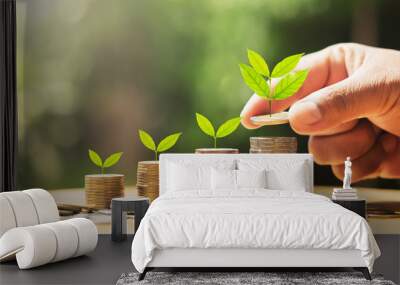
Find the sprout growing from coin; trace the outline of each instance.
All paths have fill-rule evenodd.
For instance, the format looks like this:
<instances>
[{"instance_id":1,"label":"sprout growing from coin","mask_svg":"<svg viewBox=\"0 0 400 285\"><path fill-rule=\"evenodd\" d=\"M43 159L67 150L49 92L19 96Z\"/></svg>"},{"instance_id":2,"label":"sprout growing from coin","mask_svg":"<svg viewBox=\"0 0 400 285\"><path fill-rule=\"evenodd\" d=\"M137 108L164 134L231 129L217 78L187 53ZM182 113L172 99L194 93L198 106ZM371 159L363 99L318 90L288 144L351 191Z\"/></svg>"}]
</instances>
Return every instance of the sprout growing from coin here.
<instances>
[{"instance_id":1,"label":"sprout growing from coin","mask_svg":"<svg viewBox=\"0 0 400 285\"><path fill-rule=\"evenodd\" d=\"M96 152L90 149L89 148L88 153L89 157L92 162L97 166L101 168L101 174L104 174L104 169L107 168L108 168L116 164L120 159L123 153L124 152L120 152L114 153L109 156L103 161L99 154Z\"/></svg>"},{"instance_id":2,"label":"sprout growing from coin","mask_svg":"<svg viewBox=\"0 0 400 285\"><path fill-rule=\"evenodd\" d=\"M231 134L237 129L240 124L241 119L240 117L236 117L228 120L221 125L219 127L216 131L214 127L210 120L203 115L198 113L196 113L196 117L197 123L200 129L207 135L212 137L214 142L214 148L218 147L217 146L217 139L225 137Z\"/></svg>"},{"instance_id":3,"label":"sprout growing from coin","mask_svg":"<svg viewBox=\"0 0 400 285\"><path fill-rule=\"evenodd\" d=\"M295 94L301 87L306 79L308 74L308 70L302 70L294 71L295 68L304 54L304 53L293 55L285 58L274 67L271 72L265 59L258 53L252 50L248 49L247 54L250 65L244 64L239 64L242 77L247 86L259 96L266 100L268 103L267 115L257 116L251 117L251 121L258 126L269 125L283 124L288 122L288 112L272 113L272 105L274 100L283 100ZM273 89L272 87L272 79L279 79L279 80Z\"/></svg>"},{"instance_id":4,"label":"sprout growing from coin","mask_svg":"<svg viewBox=\"0 0 400 285\"><path fill-rule=\"evenodd\" d=\"M171 148L176 144L182 133L181 132L172 134L162 139L158 145L157 146L154 140L150 134L143 130L139 129L139 137L144 146L154 152L155 156L155 160L158 160L158 154L167 150Z\"/></svg>"}]
</instances>

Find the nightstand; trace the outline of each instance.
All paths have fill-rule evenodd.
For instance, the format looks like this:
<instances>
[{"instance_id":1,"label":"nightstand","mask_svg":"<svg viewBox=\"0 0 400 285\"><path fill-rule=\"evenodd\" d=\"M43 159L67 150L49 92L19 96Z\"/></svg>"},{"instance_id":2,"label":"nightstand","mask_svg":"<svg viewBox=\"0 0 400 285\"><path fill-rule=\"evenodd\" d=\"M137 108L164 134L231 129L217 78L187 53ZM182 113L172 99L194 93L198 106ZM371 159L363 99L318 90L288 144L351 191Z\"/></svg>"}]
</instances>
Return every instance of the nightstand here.
<instances>
[{"instance_id":1,"label":"nightstand","mask_svg":"<svg viewBox=\"0 0 400 285\"><path fill-rule=\"evenodd\" d=\"M358 199L356 200L331 200L335 203L338 204L347 209L356 213L364 218L366 218L366 200Z\"/></svg>"},{"instance_id":2,"label":"nightstand","mask_svg":"<svg viewBox=\"0 0 400 285\"><path fill-rule=\"evenodd\" d=\"M113 241L124 241L127 237L127 224L126 213L133 210L135 218L135 231L137 231L141 221L145 214L148 208L150 203L149 198L138 196L136 197L130 197L112 198L112 234L111 236Z\"/></svg>"}]
</instances>

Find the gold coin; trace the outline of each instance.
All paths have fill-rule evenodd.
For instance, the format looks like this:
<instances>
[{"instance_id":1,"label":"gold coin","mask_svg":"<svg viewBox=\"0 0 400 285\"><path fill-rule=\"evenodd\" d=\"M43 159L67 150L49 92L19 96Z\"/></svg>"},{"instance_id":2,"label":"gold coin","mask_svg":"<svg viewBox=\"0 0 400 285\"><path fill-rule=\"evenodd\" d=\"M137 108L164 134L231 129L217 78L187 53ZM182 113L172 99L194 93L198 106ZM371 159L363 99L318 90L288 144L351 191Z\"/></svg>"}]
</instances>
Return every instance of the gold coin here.
<instances>
[{"instance_id":1,"label":"gold coin","mask_svg":"<svg viewBox=\"0 0 400 285\"><path fill-rule=\"evenodd\" d=\"M281 113L277 113L270 115L266 115L254 116L250 118L251 122L255 125L259 126L274 125L285 124L289 122L288 116L288 112L279 112Z\"/></svg>"}]
</instances>

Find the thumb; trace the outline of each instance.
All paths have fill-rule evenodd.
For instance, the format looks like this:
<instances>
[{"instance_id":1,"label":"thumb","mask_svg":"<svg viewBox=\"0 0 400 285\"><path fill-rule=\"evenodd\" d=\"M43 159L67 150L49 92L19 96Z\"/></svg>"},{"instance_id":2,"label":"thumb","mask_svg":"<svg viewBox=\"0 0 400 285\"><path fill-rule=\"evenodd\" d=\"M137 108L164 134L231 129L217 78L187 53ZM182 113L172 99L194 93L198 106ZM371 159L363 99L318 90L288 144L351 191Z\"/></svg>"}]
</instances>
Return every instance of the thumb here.
<instances>
[{"instance_id":1,"label":"thumb","mask_svg":"<svg viewBox=\"0 0 400 285\"><path fill-rule=\"evenodd\" d=\"M301 134L310 134L319 133L339 126L347 122L360 118L374 116L381 114L385 99L388 94L382 90L377 93L377 88L367 82L368 75L362 74L365 72L359 72L337 83L321 89L311 94L294 104L289 111L289 118L291 126L295 131Z\"/></svg>"}]
</instances>

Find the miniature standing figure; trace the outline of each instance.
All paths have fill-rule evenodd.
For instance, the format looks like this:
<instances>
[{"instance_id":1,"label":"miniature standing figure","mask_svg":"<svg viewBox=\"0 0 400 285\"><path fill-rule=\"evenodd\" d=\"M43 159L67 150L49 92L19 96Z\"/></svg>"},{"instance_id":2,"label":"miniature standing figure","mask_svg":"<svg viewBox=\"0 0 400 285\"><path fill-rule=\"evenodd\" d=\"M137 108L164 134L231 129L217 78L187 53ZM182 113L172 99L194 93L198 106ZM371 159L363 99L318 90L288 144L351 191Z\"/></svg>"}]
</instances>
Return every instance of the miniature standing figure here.
<instances>
[{"instance_id":1,"label":"miniature standing figure","mask_svg":"<svg viewBox=\"0 0 400 285\"><path fill-rule=\"evenodd\" d=\"M334 190L332 194L332 199L335 200L354 200L358 199L357 190L357 189L351 187L352 172L351 167L352 167L352 163L350 157L349 158L348 156L344 162L344 172L343 187L341 188L334 188Z\"/></svg>"},{"instance_id":2,"label":"miniature standing figure","mask_svg":"<svg viewBox=\"0 0 400 285\"><path fill-rule=\"evenodd\" d=\"M350 157L347 157L345 162L344 163L345 167L344 171L343 188L344 189L351 189L351 181L352 173L351 166L352 168L352 163L350 159Z\"/></svg>"}]
</instances>

